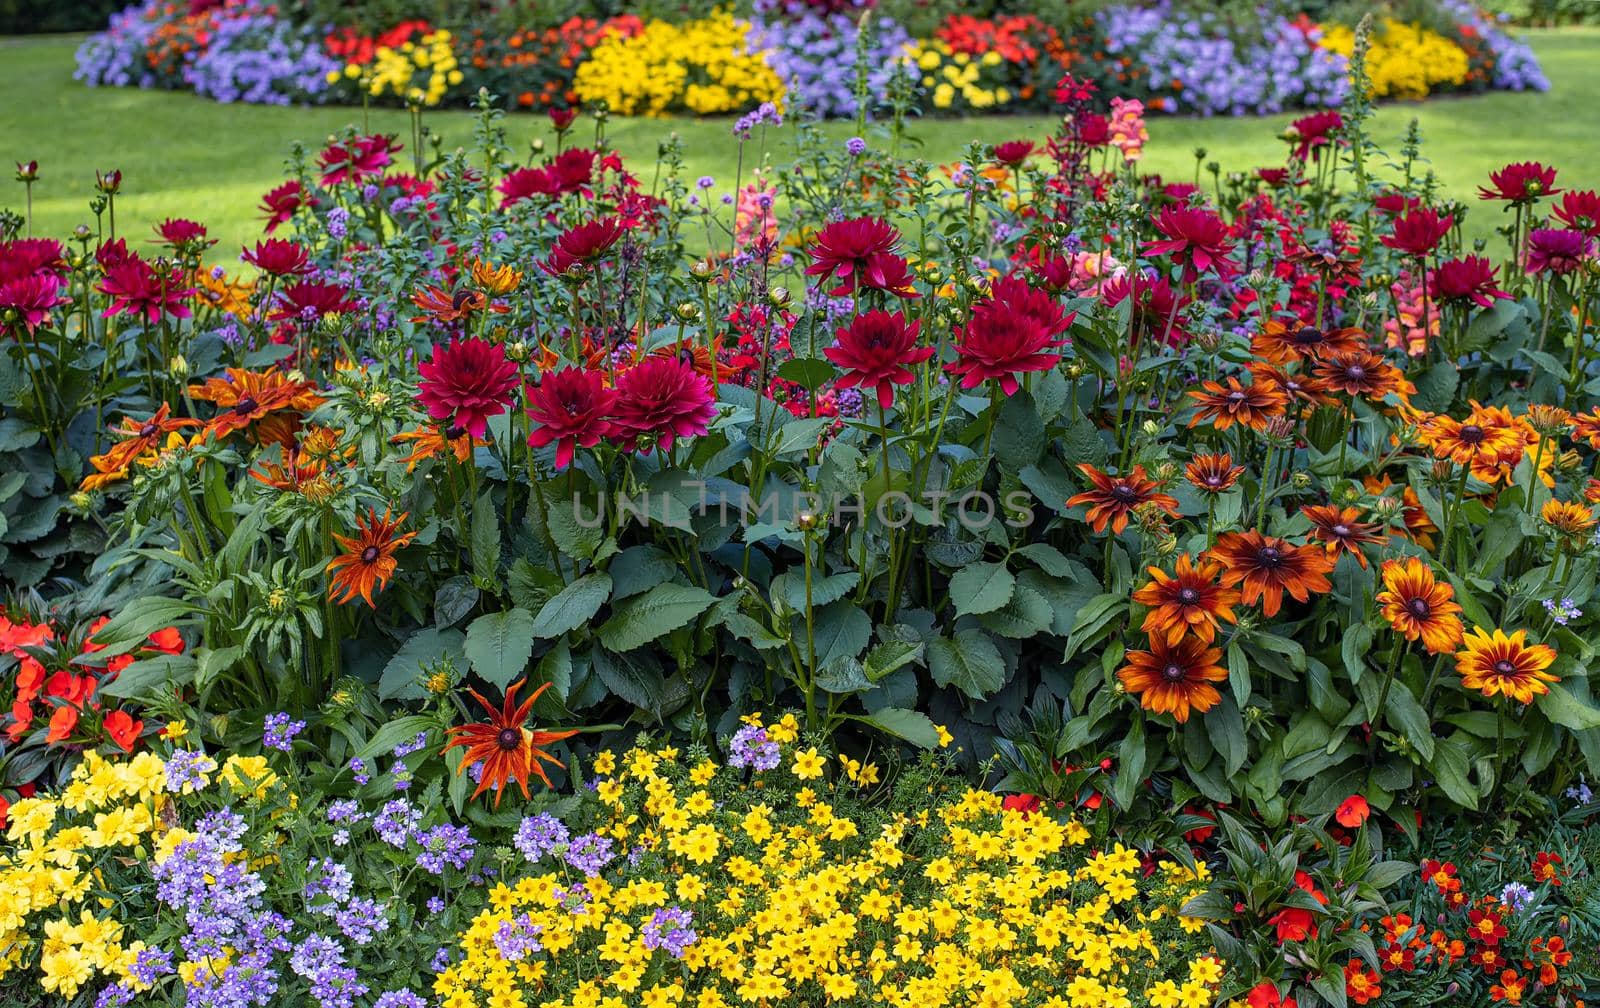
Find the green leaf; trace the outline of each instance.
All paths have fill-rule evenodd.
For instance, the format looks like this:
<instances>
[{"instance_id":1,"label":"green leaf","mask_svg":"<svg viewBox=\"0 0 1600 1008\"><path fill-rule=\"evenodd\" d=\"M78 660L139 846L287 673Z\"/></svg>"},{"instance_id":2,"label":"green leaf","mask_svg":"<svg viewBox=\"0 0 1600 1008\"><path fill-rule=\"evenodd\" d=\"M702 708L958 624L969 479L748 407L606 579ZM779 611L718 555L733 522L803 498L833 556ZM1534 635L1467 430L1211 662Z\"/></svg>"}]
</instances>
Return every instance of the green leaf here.
<instances>
[{"instance_id":1,"label":"green leaf","mask_svg":"<svg viewBox=\"0 0 1600 1008\"><path fill-rule=\"evenodd\" d=\"M803 386L809 390L815 390L834 377L837 372L835 368L827 359L795 357L778 366L777 373L780 378Z\"/></svg>"},{"instance_id":2,"label":"green leaf","mask_svg":"<svg viewBox=\"0 0 1600 1008\"><path fill-rule=\"evenodd\" d=\"M842 598L857 586L861 577L858 572L852 571L823 577L813 576L811 587L811 605L815 608L830 604ZM792 611L804 613L806 602L806 587L803 570L786 572L773 579L769 594L783 600Z\"/></svg>"},{"instance_id":3,"label":"green leaf","mask_svg":"<svg viewBox=\"0 0 1600 1008\"><path fill-rule=\"evenodd\" d=\"M1238 772L1247 758L1248 741L1241 713L1231 694L1221 694L1221 702L1203 715L1204 728L1213 747L1223 758L1225 772L1230 778Z\"/></svg>"},{"instance_id":4,"label":"green leaf","mask_svg":"<svg viewBox=\"0 0 1600 1008\"><path fill-rule=\"evenodd\" d=\"M998 691L1005 683L1005 666L995 645L982 630L968 629L957 633L954 638L935 637L928 640L926 646L929 671L935 683L942 687L953 686L971 698L981 700Z\"/></svg>"},{"instance_id":5,"label":"green leaf","mask_svg":"<svg viewBox=\"0 0 1600 1008\"><path fill-rule=\"evenodd\" d=\"M920 641L888 640L880 643L872 648L868 653L864 663L864 671L868 680L875 683L891 673L910 663L921 659L926 648Z\"/></svg>"},{"instance_id":6,"label":"green leaf","mask_svg":"<svg viewBox=\"0 0 1600 1008\"><path fill-rule=\"evenodd\" d=\"M500 529L498 513L494 507L492 493L486 490L473 507L470 530L470 556L474 575L484 584L496 584L500 549Z\"/></svg>"},{"instance_id":7,"label":"green leaf","mask_svg":"<svg viewBox=\"0 0 1600 1008\"><path fill-rule=\"evenodd\" d=\"M988 629L1004 637L1015 639L1027 639L1044 632L1050 628L1053 615L1052 607L1043 594L1025 586L1018 585L1007 603L998 610L980 616L979 620Z\"/></svg>"},{"instance_id":8,"label":"green leaf","mask_svg":"<svg viewBox=\"0 0 1600 1008\"><path fill-rule=\"evenodd\" d=\"M580 577L558 593L541 607L533 622L532 629L533 636L540 639L552 639L557 638L587 623L612 595L613 585L612 576L602 571Z\"/></svg>"},{"instance_id":9,"label":"green leaf","mask_svg":"<svg viewBox=\"0 0 1600 1008\"><path fill-rule=\"evenodd\" d=\"M561 641L540 659L536 666L538 680L542 683L550 683L556 696L565 701L570 694L572 685L573 663L570 649L565 641Z\"/></svg>"},{"instance_id":10,"label":"green leaf","mask_svg":"<svg viewBox=\"0 0 1600 1008\"><path fill-rule=\"evenodd\" d=\"M666 684L658 669L629 655L609 653L597 647L592 654L592 669L608 691L632 705L660 717Z\"/></svg>"},{"instance_id":11,"label":"green leaf","mask_svg":"<svg viewBox=\"0 0 1600 1008\"><path fill-rule=\"evenodd\" d=\"M831 418L810 418L795 421L787 424L776 432L769 456L776 458L791 452L804 451L816 446L821 433L832 424Z\"/></svg>"},{"instance_id":12,"label":"green leaf","mask_svg":"<svg viewBox=\"0 0 1600 1008\"><path fill-rule=\"evenodd\" d=\"M421 699L427 695L424 685L420 680L420 673L427 667L448 656L460 669L466 665L465 636L461 631L452 629L441 630L435 627L422 630L412 635L401 647L384 667L378 685L379 697L385 699Z\"/></svg>"},{"instance_id":13,"label":"green leaf","mask_svg":"<svg viewBox=\"0 0 1600 1008\"><path fill-rule=\"evenodd\" d=\"M113 697L147 700L162 692L169 683L183 685L192 681L197 667L196 659L191 655L176 655L158 654L130 663L108 682L103 682L99 689L100 693Z\"/></svg>"},{"instance_id":14,"label":"green leaf","mask_svg":"<svg viewBox=\"0 0 1600 1008\"><path fill-rule=\"evenodd\" d=\"M1582 731L1600 727L1600 710L1581 700L1559 682L1549 684L1549 693L1536 697L1536 704L1546 717L1557 724L1575 731Z\"/></svg>"},{"instance_id":15,"label":"green leaf","mask_svg":"<svg viewBox=\"0 0 1600 1008\"><path fill-rule=\"evenodd\" d=\"M108 659L135 649L142 645L152 633L178 623L197 612L200 608L190 601L159 596L147 596L134 599L104 625L93 637L93 641L104 648L94 653L93 664L101 665Z\"/></svg>"},{"instance_id":16,"label":"green leaf","mask_svg":"<svg viewBox=\"0 0 1600 1008\"><path fill-rule=\"evenodd\" d=\"M631 651L689 623L703 612L715 601L715 597L703 589L670 583L664 583L639 596L624 601L616 606L611 616L599 629L599 640L614 653Z\"/></svg>"},{"instance_id":17,"label":"green leaf","mask_svg":"<svg viewBox=\"0 0 1600 1008\"><path fill-rule=\"evenodd\" d=\"M955 573L950 582L950 597L958 615L974 615L992 612L999 609L1009 601L1015 588L1015 578L1003 563L974 563L962 568Z\"/></svg>"},{"instance_id":18,"label":"green leaf","mask_svg":"<svg viewBox=\"0 0 1600 1008\"><path fill-rule=\"evenodd\" d=\"M939 746L939 735L936 726L925 714L900 708L883 708L870 715L858 717L861 721L924 749L933 749Z\"/></svg>"},{"instance_id":19,"label":"green leaf","mask_svg":"<svg viewBox=\"0 0 1600 1008\"><path fill-rule=\"evenodd\" d=\"M434 604L434 618L435 626L441 629L453 626L465 618L476 605L479 598L479 591L472 583L471 579L463 575L459 575L446 580L435 593Z\"/></svg>"},{"instance_id":20,"label":"green leaf","mask_svg":"<svg viewBox=\"0 0 1600 1008\"><path fill-rule=\"evenodd\" d=\"M872 687L872 683L865 674L861 663L853 657L844 656L827 665L814 680L817 687L829 693L843 695L866 691Z\"/></svg>"},{"instance_id":21,"label":"green leaf","mask_svg":"<svg viewBox=\"0 0 1600 1008\"><path fill-rule=\"evenodd\" d=\"M677 562L661 548L651 545L635 545L624 550L611 560L607 570L613 580L612 599L617 600L641 593L671 579L677 571Z\"/></svg>"},{"instance_id":22,"label":"green leaf","mask_svg":"<svg viewBox=\"0 0 1600 1008\"><path fill-rule=\"evenodd\" d=\"M1421 706L1406 683L1398 680L1391 687L1387 704L1387 713L1425 760L1432 760L1436 749L1436 741L1432 732L1431 719Z\"/></svg>"},{"instance_id":23,"label":"green leaf","mask_svg":"<svg viewBox=\"0 0 1600 1008\"><path fill-rule=\"evenodd\" d=\"M408 715L385 723L364 743L357 749L357 756L366 759L389 751L402 742L409 742L419 733L435 728L435 721L431 717L419 715Z\"/></svg>"},{"instance_id":24,"label":"green leaf","mask_svg":"<svg viewBox=\"0 0 1600 1008\"><path fill-rule=\"evenodd\" d=\"M1467 752L1460 743L1451 738L1437 740L1434 756L1431 765L1438 783L1453 802L1468 809L1477 810L1479 799L1477 788L1469 778L1470 766Z\"/></svg>"},{"instance_id":25,"label":"green leaf","mask_svg":"<svg viewBox=\"0 0 1600 1008\"><path fill-rule=\"evenodd\" d=\"M1028 392L1020 392L1005 401L1000 410L993 432L992 447L1004 471L1014 473L1035 462L1039 457L1045 445L1045 426Z\"/></svg>"},{"instance_id":26,"label":"green leaf","mask_svg":"<svg viewBox=\"0 0 1600 1008\"><path fill-rule=\"evenodd\" d=\"M474 672L487 681L503 690L524 672L532 653L534 638L534 615L523 609L515 608L503 612L486 614L475 619L468 627L465 640L465 652Z\"/></svg>"}]
</instances>

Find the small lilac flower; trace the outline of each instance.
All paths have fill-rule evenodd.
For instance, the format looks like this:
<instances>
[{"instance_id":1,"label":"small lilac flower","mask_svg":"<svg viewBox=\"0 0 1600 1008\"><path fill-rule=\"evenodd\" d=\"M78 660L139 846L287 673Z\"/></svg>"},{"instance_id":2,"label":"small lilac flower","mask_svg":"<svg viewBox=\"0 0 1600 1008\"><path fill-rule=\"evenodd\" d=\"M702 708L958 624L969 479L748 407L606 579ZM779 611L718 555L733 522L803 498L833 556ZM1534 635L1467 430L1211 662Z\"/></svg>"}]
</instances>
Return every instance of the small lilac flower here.
<instances>
[{"instance_id":1,"label":"small lilac flower","mask_svg":"<svg viewBox=\"0 0 1600 1008\"><path fill-rule=\"evenodd\" d=\"M373 821L374 828L381 839L392 847L403 848L420 826L422 814L403 799L395 799L383 805Z\"/></svg>"},{"instance_id":2,"label":"small lilac flower","mask_svg":"<svg viewBox=\"0 0 1600 1008\"><path fill-rule=\"evenodd\" d=\"M393 756L397 759L403 758L419 751L426 747L428 738L428 731L419 731L411 741L399 744L393 750Z\"/></svg>"},{"instance_id":3,"label":"small lilac flower","mask_svg":"<svg viewBox=\"0 0 1600 1008\"><path fill-rule=\"evenodd\" d=\"M663 949L674 958L682 960L688 947L695 943L697 936L692 928L693 918L691 913L676 906L668 906L656 910L651 919L641 929L641 939L644 946L649 950Z\"/></svg>"},{"instance_id":4,"label":"small lilac flower","mask_svg":"<svg viewBox=\"0 0 1600 1008\"><path fill-rule=\"evenodd\" d=\"M415 840L423 849L416 859L419 867L435 875L442 875L446 866L464 870L470 863L477 844L465 826L442 824L416 835Z\"/></svg>"},{"instance_id":5,"label":"small lilac flower","mask_svg":"<svg viewBox=\"0 0 1600 1008\"><path fill-rule=\"evenodd\" d=\"M330 210L327 216L326 224L329 235L336 239L344 239L348 233L349 212L345 208L336 206Z\"/></svg>"},{"instance_id":6,"label":"small lilac flower","mask_svg":"<svg viewBox=\"0 0 1600 1008\"><path fill-rule=\"evenodd\" d=\"M590 833L579 837L571 843L565 854L565 860L573 867L583 872L586 877L595 878L616 856L615 845L612 840L595 833Z\"/></svg>"},{"instance_id":7,"label":"small lilac flower","mask_svg":"<svg viewBox=\"0 0 1600 1008\"><path fill-rule=\"evenodd\" d=\"M712 176L706 175L699 178L696 183L697 187L701 189L711 189L716 182Z\"/></svg>"},{"instance_id":8,"label":"small lilac flower","mask_svg":"<svg viewBox=\"0 0 1600 1008\"><path fill-rule=\"evenodd\" d=\"M205 786L205 776L216 771L218 767L215 761L202 752L190 750L177 750L165 763L166 786L167 792L180 793L186 790L198 790Z\"/></svg>"},{"instance_id":9,"label":"small lilac flower","mask_svg":"<svg viewBox=\"0 0 1600 1008\"><path fill-rule=\"evenodd\" d=\"M292 751L292 739L306 728L306 722L302 720L291 720L289 713L279 712L268 716L264 721L263 747L285 752Z\"/></svg>"},{"instance_id":10,"label":"small lilac flower","mask_svg":"<svg viewBox=\"0 0 1600 1008\"><path fill-rule=\"evenodd\" d=\"M1556 625L1565 626L1572 620L1582 615L1581 609L1572 597L1563 597L1559 601L1552 599L1546 599L1541 603Z\"/></svg>"},{"instance_id":11,"label":"small lilac flower","mask_svg":"<svg viewBox=\"0 0 1600 1008\"><path fill-rule=\"evenodd\" d=\"M502 922L494 934L492 939L502 958L509 962L519 962L531 954L543 950L537 936L542 932L541 926L533 923L531 915L525 914L518 918Z\"/></svg>"},{"instance_id":12,"label":"small lilac flower","mask_svg":"<svg viewBox=\"0 0 1600 1008\"><path fill-rule=\"evenodd\" d=\"M867 147L866 141L862 138L857 136L849 138L845 143L846 151L853 157L859 157L866 151Z\"/></svg>"},{"instance_id":13,"label":"small lilac flower","mask_svg":"<svg viewBox=\"0 0 1600 1008\"><path fill-rule=\"evenodd\" d=\"M1501 895L1501 902L1514 912L1519 911L1529 905L1533 898L1533 892L1527 886L1520 882L1512 881L1503 887Z\"/></svg>"},{"instance_id":14,"label":"small lilac flower","mask_svg":"<svg viewBox=\"0 0 1600 1008\"><path fill-rule=\"evenodd\" d=\"M426 908L432 914L438 914L443 912L445 908L445 903L439 896L432 896L426 902Z\"/></svg>"},{"instance_id":15,"label":"small lilac flower","mask_svg":"<svg viewBox=\"0 0 1600 1008\"><path fill-rule=\"evenodd\" d=\"M358 802L347 799L340 799L330 803L327 813L327 818L330 823L341 824L360 822L367 817L361 810Z\"/></svg>"},{"instance_id":16,"label":"small lilac flower","mask_svg":"<svg viewBox=\"0 0 1600 1008\"><path fill-rule=\"evenodd\" d=\"M424 999L407 988L381 993L374 1003L373 1008L426 1008L426 1003Z\"/></svg>"},{"instance_id":17,"label":"small lilac flower","mask_svg":"<svg viewBox=\"0 0 1600 1008\"><path fill-rule=\"evenodd\" d=\"M159 947L149 947L139 951L134 962L128 969L129 974L140 984L146 986L153 985L159 977L174 973L171 953Z\"/></svg>"},{"instance_id":18,"label":"small lilac flower","mask_svg":"<svg viewBox=\"0 0 1600 1008\"><path fill-rule=\"evenodd\" d=\"M781 759L780 746L769 739L765 729L759 726L748 725L739 729L732 738L729 745L729 764L735 768L762 771L776 769Z\"/></svg>"},{"instance_id":19,"label":"small lilac flower","mask_svg":"<svg viewBox=\"0 0 1600 1008\"><path fill-rule=\"evenodd\" d=\"M355 782L359 785L366 785L370 780L370 776L367 772L367 766L364 760L358 757L353 757L350 761L349 765L354 777Z\"/></svg>"},{"instance_id":20,"label":"small lilac flower","mask_svg":"<svg viewBox=\"0 0 1600 1008\"><path fill-rule=\"evenodd\" d=\"M570 840L570 834L566 826L557 818L547 813L523 818L513 840L513 845L530 862L537 861L567 845Z\"/></svg>"},{"instance_id":21,"label":"small lilac flower","mask_svg":"<svg viewBox=\"0 0 1600 1008\"><path fill-rule=\"evenodd\" d=\"M1585 806L1593 801L1593 792L1584 778L1580 777L1579 783L1569 787L1564 793L1565 797Z\"/></svg>"}]
</instances>

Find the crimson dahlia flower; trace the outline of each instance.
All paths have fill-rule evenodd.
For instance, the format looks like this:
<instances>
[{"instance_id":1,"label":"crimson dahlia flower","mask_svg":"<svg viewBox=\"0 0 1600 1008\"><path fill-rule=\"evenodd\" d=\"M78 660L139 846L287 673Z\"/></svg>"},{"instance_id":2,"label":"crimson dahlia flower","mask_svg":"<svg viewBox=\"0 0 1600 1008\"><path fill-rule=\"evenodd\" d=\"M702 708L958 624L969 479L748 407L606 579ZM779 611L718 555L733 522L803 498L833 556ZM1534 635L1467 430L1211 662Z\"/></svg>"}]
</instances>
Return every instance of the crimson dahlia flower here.
<instances>
[{"instance_id":1,"label":"crimson dahlia flower","mask_svg":"<svg viewBox=\"0 0 1600 1008\"><path fill-rule=\"evenodd\" d=\"M837 278L840 282L830 293L836 295L850 294L859 286L899 293L909 285L904 261L896 254L900 237L896 229L883 219L863 217L829 224L816 235L809 253L813 261L805 270L806 275Z\"/></svg>"},{"instance_id":2,"label":"crimson dahlia flower","mask_svg":"<svg viewBox=\"0 0 1600 1008\"><path fill-rule=\"evenodd\" d=\"M269 239L263 242L257 242L254 248L243 250L241 260L265 273L275 276L298 276L310 271L308 252L304 247L294 242L280 239Z\"/></svg>"},{"instance_id":3,"label":"crimson dahlia flower","mask_svg":"<svg viewBox=\"0 0 1600 1008\"><path fill-rule=\"evenodd\" d=\"M418 401L433 420L447 421L474 437L483 438L486 433L488 419L504 412L512 400L517 381L517 369L501 346L476 338L459 340L447 345L435 345L431 360L419 365Z\"/></svg>"},{"instance_id":4,"label":"crimson dahlia flower","mask_svg":"<svg viewBox=\"0 0 1600 1008\"><path fill-rule=\"evenodd\" d=\"M290 180L268 191L263 197L259 208L266 218L264 230L269 235L281 225L288 222L302 206L317 206L318 200L308 194L298 180Z\"/></svg>"},{"instance_id":5,"label":"crimson dahlia flower","mask_svg":"<svg viewBox=\"0 0 1600 1008\"><path fill-rule=\"evenodd\" d=\"M1489 259L1479 256L1469 256L1441 262L1434 274L1437 296L1441 301L1464 300L1485 308L1492 306L1495 299L1508 299L1510 295L1497 287L1494 268Z\"/></svg>"},{"instance_id":6,"label":"crimson dahlia flower","mask_svg":"<svg viewBox=\"0 0 1600 1008\"><path fill-rule=\"evenodd\" d=\"M528 439L530 447L540 448L556 443L555 465L558 470L569 466L577 447L593 448L612 428L608 418L618 394L605 386L603 373L568 367L546 375L526 392L526 413L534 424Z\"/></svg>"},{"instance_id":7,"label":"crimson dahlia flower","mask_svg":"<svg viewBox=\"0 0 1600 1008\"><path fill-rule=\"evenodd\" d=\"M1075 315L1065 314L1049 295L1033 290L1016 277L997 281L990 297L976 305L968 325L957 328L957 361L945 365L947 372L962 375L961 388L971 389L990 379L998 380L1005 395L1012 395L1020 386L1016 374L1047 370L1059 363L1061 354L1052 352L1066 342L1058 337L1069 327Z\"/></svg>"},{"instance_id":8,"label":"crimson dahlia flower","mask_svg":"<svg viewBox=\"0 0 1600 1008\"><path fill-rule=\"evenodd\" d=\"M1228 257L1234 248L1229 240L1227 226L1218 215L1207 209L1176 205L1163 208L1154 221L1154 227L1165 239L1143 243L1145 251L1151 254L1166 254L1183 267L1184 282L1193 282L1202 273L1214 271L1224 276L1234 271Z\"/></svg>"},{"instance_id":9,"label":"crimson dahlia flower","mask_svg":"<svg viewBox=\"0 0 1600 1008\"><path fill-rule=\"evenodd\" d=\"M1454 224L1454 216L1441 214L1429 208L1418 208L1395 218L1392 235L1381 236L1380 243L1410 256L1423 257L1432 252Z\"/></svg>"},{"instance_id":10,"label":"crimson dahlia flower","mask_svg":"<svg viewBox=\"0 0 1600 1008\"><path fill-rule=\"evenodd\" d=\"M611 436L622 440L629 449L649 455L657 444L669 451L677 438L704 435L717 412L710 382L689 364L676 356L667 357L651 355L626 373L618 380L617 397L613 410Z\"/></svg>"},{"instance_id":11,"label":"crimson dahlia flower","mask_svg":"<svg viewBox=\"0 0 1600 1008\"><path fill-rule=\"evenodd\" d=\"M1490 177L1491 187L1479 187L1479 198L1483 200L1499 200L1517 203L1531 203L1542 197L1554 195L1562 191L1554 186L1556 170L1536 162L1511 163L1498 171L1492 172Z\"/></svg>"},{"instance_id":12,"label":"crimson dahlia flower","mask_svg":"<svg viewBox=\"0 0 1600 1008\"><path fill-rule=\"evenodd\" d=\"M1525 268L1528 273L1535 274L1546 272L1562 275L1574 272L1581 267L1583 261L1594 254L1594 239L1578 230L1534 229L1528 233L1525 251Z\"/></svg>"},{"instance_id":13,"label":"crimson dahlia flower","mask_svg":"<svg viewBox=\"0 0 1600 1008\"><path fill-rule=\"evenodd\" d=\"M880 409L887 410L893 405L894 385L911 383L916 379L909 367L927 360L934 352L933 348L915 346L920 326L918 322L907 322L903 314L874 310L859 316L836 333L837 344L824 350L824 355L846 372L835 382L838 388L875 388Z\"/></svg>"},{"instance_id":14,"label":"crimson dahlia flower","mask_svg":"<svg viewBox=\"0 0 1600 1008\"><path fill-rule=\"evenodd\" d=\"M102 313L104 317L122 314L143 318L148 324L158 323L164 314L176 318L188 318L192 313L186 302L195 291L185 284L184 272L176 266L162 272L137 257L132 257L109 269L96 289L110 297L113 303Z\"/></svg>"}]
</instances>

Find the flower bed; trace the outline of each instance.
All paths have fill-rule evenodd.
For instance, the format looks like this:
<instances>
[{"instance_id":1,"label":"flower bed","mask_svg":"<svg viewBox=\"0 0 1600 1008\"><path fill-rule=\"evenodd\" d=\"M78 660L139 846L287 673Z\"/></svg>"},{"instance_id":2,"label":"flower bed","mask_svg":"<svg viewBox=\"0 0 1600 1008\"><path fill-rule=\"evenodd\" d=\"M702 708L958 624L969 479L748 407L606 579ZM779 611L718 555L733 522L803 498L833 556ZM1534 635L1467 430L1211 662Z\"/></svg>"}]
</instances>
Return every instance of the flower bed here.
<instances>
[{"instance_id":1,"label":"flower bed","mask_svg":"<svg viewBox=\"0 0 1600 1008\"><path fill-rule=\"evenodd\" d=\"M249 0L194 4L149 0L115 17L109 30L86 41L79 51L77 77L91 84L189 88L221 101L354 103L382 101L469 105L483 86L527 109L602 102L623 115L742 113L769 101L826 116L854 116L864 101L869 112L897 103L935 114L1048 109L1052 84L1064 71L1092 79L1155 111L1234 115L1337 104L1345 89L1354 29L1275 15L1243 27L1212 12L1189 10L1168 0L1146 5L1112 6L1069 24L1053 24L1030 12L982 17L951 13L928 39L914 40L890 17L813 5L758 2L748 19L722 11L675 22L634 16L574 17L557 25L506 23L503 11L457 26L410 20L378 30L288 22L278 9ZM1530 52L1466 4L1452 1L1437 12L1437 26L1389 21L1377 39L1371 73L1375 97L1421 98L1438 91L1548 88Z\"/></svg>"},{"instance_id":2,"label":"flower bed","mask_svg":"<svg viewBox=\"0 0 1600 1008\"><path fill-rule=\"evenodd\" d=\"M7 1003L248 1005L279 997L355 1007L978 1003L1044 1005L1576 1004L1595 984L1600 706L1591 683L1600 507L1600 195L1536 160L1505 165L1469 206L1441 201L1415 136L1393 157L1371 140L1370 38L1358 33L1345 103L1295 120L1278 164L1193 182L1141 177L1143 103L1066 73L1048 88L1062 125L1043 145L1016 140L941 166L897 155L898 118L835 145L801 122L791 164L751 156L729 187L687 177L671 142L654 165L627 164L568 109L531 163L513 156L499 110L480 108L472 148L438 156L350 129L300 157L261 202L264 232L233 269L202 265L214 244L201 221L177 218L129 231L116 172L98 177L93 221L66 241L30 235L27 214L0 217L0 571L11 586L0 625L7 891L26 895L0 908L0 991ZM786 113L769 103L731 124L740 141L765 151ZM1504 221L1502 248L1468 246L1460 222L1486 210ZM49 175L19 164L25 206Z\"/></svg>"}]
</instances>

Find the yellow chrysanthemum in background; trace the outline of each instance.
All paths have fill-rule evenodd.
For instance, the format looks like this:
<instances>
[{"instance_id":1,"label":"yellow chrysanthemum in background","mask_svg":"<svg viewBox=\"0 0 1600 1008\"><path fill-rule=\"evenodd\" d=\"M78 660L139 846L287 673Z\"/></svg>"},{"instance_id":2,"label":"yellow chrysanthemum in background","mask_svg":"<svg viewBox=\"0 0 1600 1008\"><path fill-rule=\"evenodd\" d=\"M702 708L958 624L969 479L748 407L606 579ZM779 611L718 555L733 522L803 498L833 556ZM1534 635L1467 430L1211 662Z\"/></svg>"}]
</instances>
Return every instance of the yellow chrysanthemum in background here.
<instances>
[{"instance_id":1,"label":"yellow chrysanthemum in background","mask_svg":"<svg viewBox=\"0 0 1600 1008\"><path fill-rule=\"evenodd\" d=\"M1367 71L1371 80L1371 96L1419 100L1441 87L1459 87L1467 81L1470 63L1466 52L1455 42L1418 24L1407 24L1387 17L1374 33L1367 59ZM1354 52L1355 42L1354 32L1348 26L1324 25L1323 47L1349 57Z\"/></svg>"},{"instance_id":2,"label":"yellow chrysanthemum in background","mask_svg":"<svg viewBox=\"0 0 1600 1008\"><path fill-rule=\"evenodd\" d=\"M706 115L743 111L764 102L780 103L785 89L761 51L750 51L748 37L751 25L721 8L709 16L675 24L658 20L648 23L640 34L628 38L614 33L595 46L577 70L573 88L583 102L604 101L613 112L628 115L662 116L677 110Z\"/></svg>"}]
</instances>

